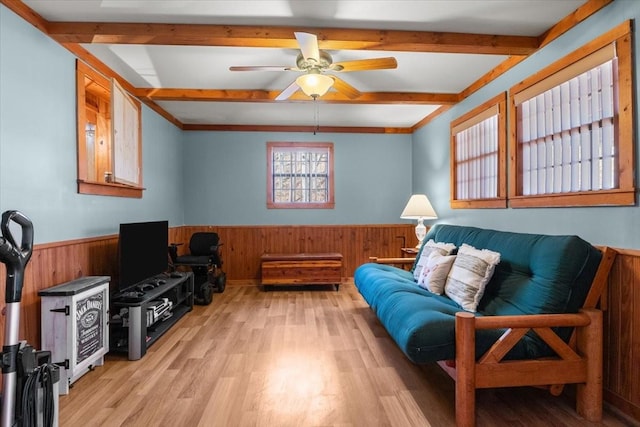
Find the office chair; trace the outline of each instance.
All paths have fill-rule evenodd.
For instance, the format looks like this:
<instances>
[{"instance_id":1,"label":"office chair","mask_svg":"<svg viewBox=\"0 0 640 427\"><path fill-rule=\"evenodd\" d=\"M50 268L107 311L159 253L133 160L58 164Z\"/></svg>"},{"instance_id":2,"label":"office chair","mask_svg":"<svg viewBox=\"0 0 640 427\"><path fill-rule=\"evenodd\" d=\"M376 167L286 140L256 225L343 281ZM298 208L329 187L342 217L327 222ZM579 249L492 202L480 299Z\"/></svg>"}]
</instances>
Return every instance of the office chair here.
<instances>
[{"instance_id":1,"label":"office chair","mask_svg":"<svg viewBox=\"0 0 640 427\"><path fill-rule=\"evenodd\" d=\"M172 243L169 247L169 254L171 262L170 269L174 271L181 266L188 267L192 269L194 276L194 303L202 305L206 305L210 303L213 297L213 292L220 293L224 291L226 283L226 275L221 269L223 264L219 238L218 234L213 232L196 232L191 236L189 244L189 254L177 256L177 248L180 244Z\"/></svg>"}]
</instances>

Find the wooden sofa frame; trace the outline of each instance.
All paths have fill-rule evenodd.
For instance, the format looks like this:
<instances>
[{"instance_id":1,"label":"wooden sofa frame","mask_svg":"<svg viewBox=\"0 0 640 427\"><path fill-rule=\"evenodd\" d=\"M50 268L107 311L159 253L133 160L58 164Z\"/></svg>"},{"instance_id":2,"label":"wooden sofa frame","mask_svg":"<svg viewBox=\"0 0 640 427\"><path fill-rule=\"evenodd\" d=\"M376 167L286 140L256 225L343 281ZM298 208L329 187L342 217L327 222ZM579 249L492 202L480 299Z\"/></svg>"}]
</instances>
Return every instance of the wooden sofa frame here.
<instances>
[{"instance_id":1,"label":"wooden sofa frame","mask_svg":"<svg viewBox=\"0 0 640 427\"><path fill-rule=\"evenodd\" d=\"M602 258L583 306L579 313L476 317L470 312L457 312L455 321L456 339L456 361L441 361L437 363L455 380L456 408L456 424L460 427L474 426L476 421L475 389L523 386L547 386L553 395L560 395L565 384L577 384L576 401L576 412L590 422L599 422L602 417L602 400L603 321L602 310L606 309L606 289L609 274L617 253L613 248L600 247ZM520 360L501 360L529 330L533 330L558 356L549 358ZM508 329L485 354L477 357L475 350L475 331L482 329L504 329ZM405 266L412 263L411 258L371 258L372 262ZM567 345L551 328L573 327L574 331Z\"/></svg>"}]
</instances>

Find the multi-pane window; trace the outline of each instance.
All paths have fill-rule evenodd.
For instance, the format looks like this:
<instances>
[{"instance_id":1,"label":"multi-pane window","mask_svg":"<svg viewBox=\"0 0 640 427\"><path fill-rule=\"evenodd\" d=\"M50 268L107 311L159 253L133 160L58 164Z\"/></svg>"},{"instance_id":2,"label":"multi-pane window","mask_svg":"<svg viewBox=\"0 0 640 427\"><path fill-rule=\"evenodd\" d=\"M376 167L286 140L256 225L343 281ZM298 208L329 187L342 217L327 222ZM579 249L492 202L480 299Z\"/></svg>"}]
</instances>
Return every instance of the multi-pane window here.
<instances>
[{"instance_id":1,"label":"multi-pane window","mask_svg":"<svg viewBox=\"0 0 640 427\"><path fill-rule=\"evenodd\" d=\"M618 40L604 42L600 39L583 49L520 84L512 89L512 125L516 127L515 138L511 146L515 161L511 168L510 198L512 206L552 206L633 204L635 199L632 174L633 142L633 119L631 113L631 77L629 39L623 37Z\"/></svg>"},{"instance_id":2,"label":"multi-pane window","mask_svg":"<svg viewBox=\"0 0 640 427\"><path fill-rule=\"evenodd\" d=\"M452 208L477 208L506 207L505 172L505 163L506 119L505 115L506 101L506 94L501 94L461 117L451 122L451 204Z\"/></svg>"},{"instance_id":3,"label":"multi-pane window","mask_svg":"<svg viewBox=\"0 0 640 427\"><path fill-rule=\"evenodd\" d=\"M288 143L268 142L267 147L268 157L267 198L267 208L334 208L333 187L333 143Z\"/></svg>"}]
</instances>

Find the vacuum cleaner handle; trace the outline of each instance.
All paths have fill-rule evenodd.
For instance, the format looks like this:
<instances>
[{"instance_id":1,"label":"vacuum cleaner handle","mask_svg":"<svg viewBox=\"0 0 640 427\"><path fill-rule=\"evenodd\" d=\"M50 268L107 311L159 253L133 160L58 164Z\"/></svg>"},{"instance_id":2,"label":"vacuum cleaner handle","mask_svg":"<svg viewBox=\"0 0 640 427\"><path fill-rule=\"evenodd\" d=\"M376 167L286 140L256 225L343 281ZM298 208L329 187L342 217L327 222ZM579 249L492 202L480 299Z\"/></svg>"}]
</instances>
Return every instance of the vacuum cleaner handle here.
<instances>
[{"instance_id":1,"label":"vacuum cleaner handle","mask_svg":"<svg viewBox=\"0 0 640 427\"><path fill-rule=\"evenodd\" d=\"M7 273L5 303L19 302L21 298L24 275L25 268L32 255L33 243L33 224L27 217L18 211L12 210L3 213L0 224L0 261L6 265ZM12 221L20 226L22 235L21 244L18 246L9 226Z\"/></svg>"}]
</instances>

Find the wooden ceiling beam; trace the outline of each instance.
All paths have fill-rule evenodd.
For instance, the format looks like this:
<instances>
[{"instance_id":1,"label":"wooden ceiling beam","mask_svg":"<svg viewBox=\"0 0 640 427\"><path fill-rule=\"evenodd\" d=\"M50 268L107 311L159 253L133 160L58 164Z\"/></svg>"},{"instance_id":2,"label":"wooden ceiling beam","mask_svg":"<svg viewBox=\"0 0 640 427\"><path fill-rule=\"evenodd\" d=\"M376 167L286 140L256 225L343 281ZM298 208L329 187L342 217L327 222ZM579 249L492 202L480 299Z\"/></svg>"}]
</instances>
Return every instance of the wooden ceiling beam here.
<instances>
[{"instance_id":1,"label":"wooden ceiling beam","mask_svg":"<svg viewBox=\"0 0 640 427\"><path fill-rule=\"evenodd\" d=\"M60 43L87 43L212 46L242 47L299 48L293 33L299 31L310 32L317 35L320 48L330 50L365 50L454 53L509 55L527 55L539 48L539 39L535 37L507 35L493 35L443 32L318 28L278 27L258 26L236 26L180 24L139 23L57 22L48 21L47 26L47 33Z\"/></svg>"},{"instance_id":2,"label":"wooden ceiling beam","mask_svg":"<svg viewBox=\"0 0 640 427\"><path fill-rule=\"evenodd\" d=\"M47 33L47 26L49 22L40 15L34 11L24 3L20 0L0 0L0 4L4 5L26 21L30 23L39 30L43 32L43 33Z\"/></svg>"},{"instance_id":3,"label":"wooden ceiling beam","mask_svg":"<svg viewBox=\"0 0 640 427\"><path fill-rule=\"evenodd\" d=\"M149 99L155 101L197 101L220 102L280 102L274 100L281 91L251 90L198 89L166 88L162 89L148 88L136 88L131 92L136 96L143 99ZM439 93L414 93L392 92L373 92L363 93L357 99L351 99L342 94L335 92L329 92L318 99L324 103L375 104L407 104L452 105L460 101L459 94ZM298 91L285 102L312 102L311 98Z\"/></svg>"},{"instance_id":4,"label":"wooden ceiling beam","mask_svg":"<svg viewBox=\"0 0 640 427\"><path fill-rule=\"evenodd\" d=\"M320 133L361 133L384 134L410 134L413 128L383 127L367 127L345 126L308 126L262 125L240 125L218 124L184 124L182 129L186 131L227 131L250 132L279 132Z\"/></svg>"}]
</instances>

